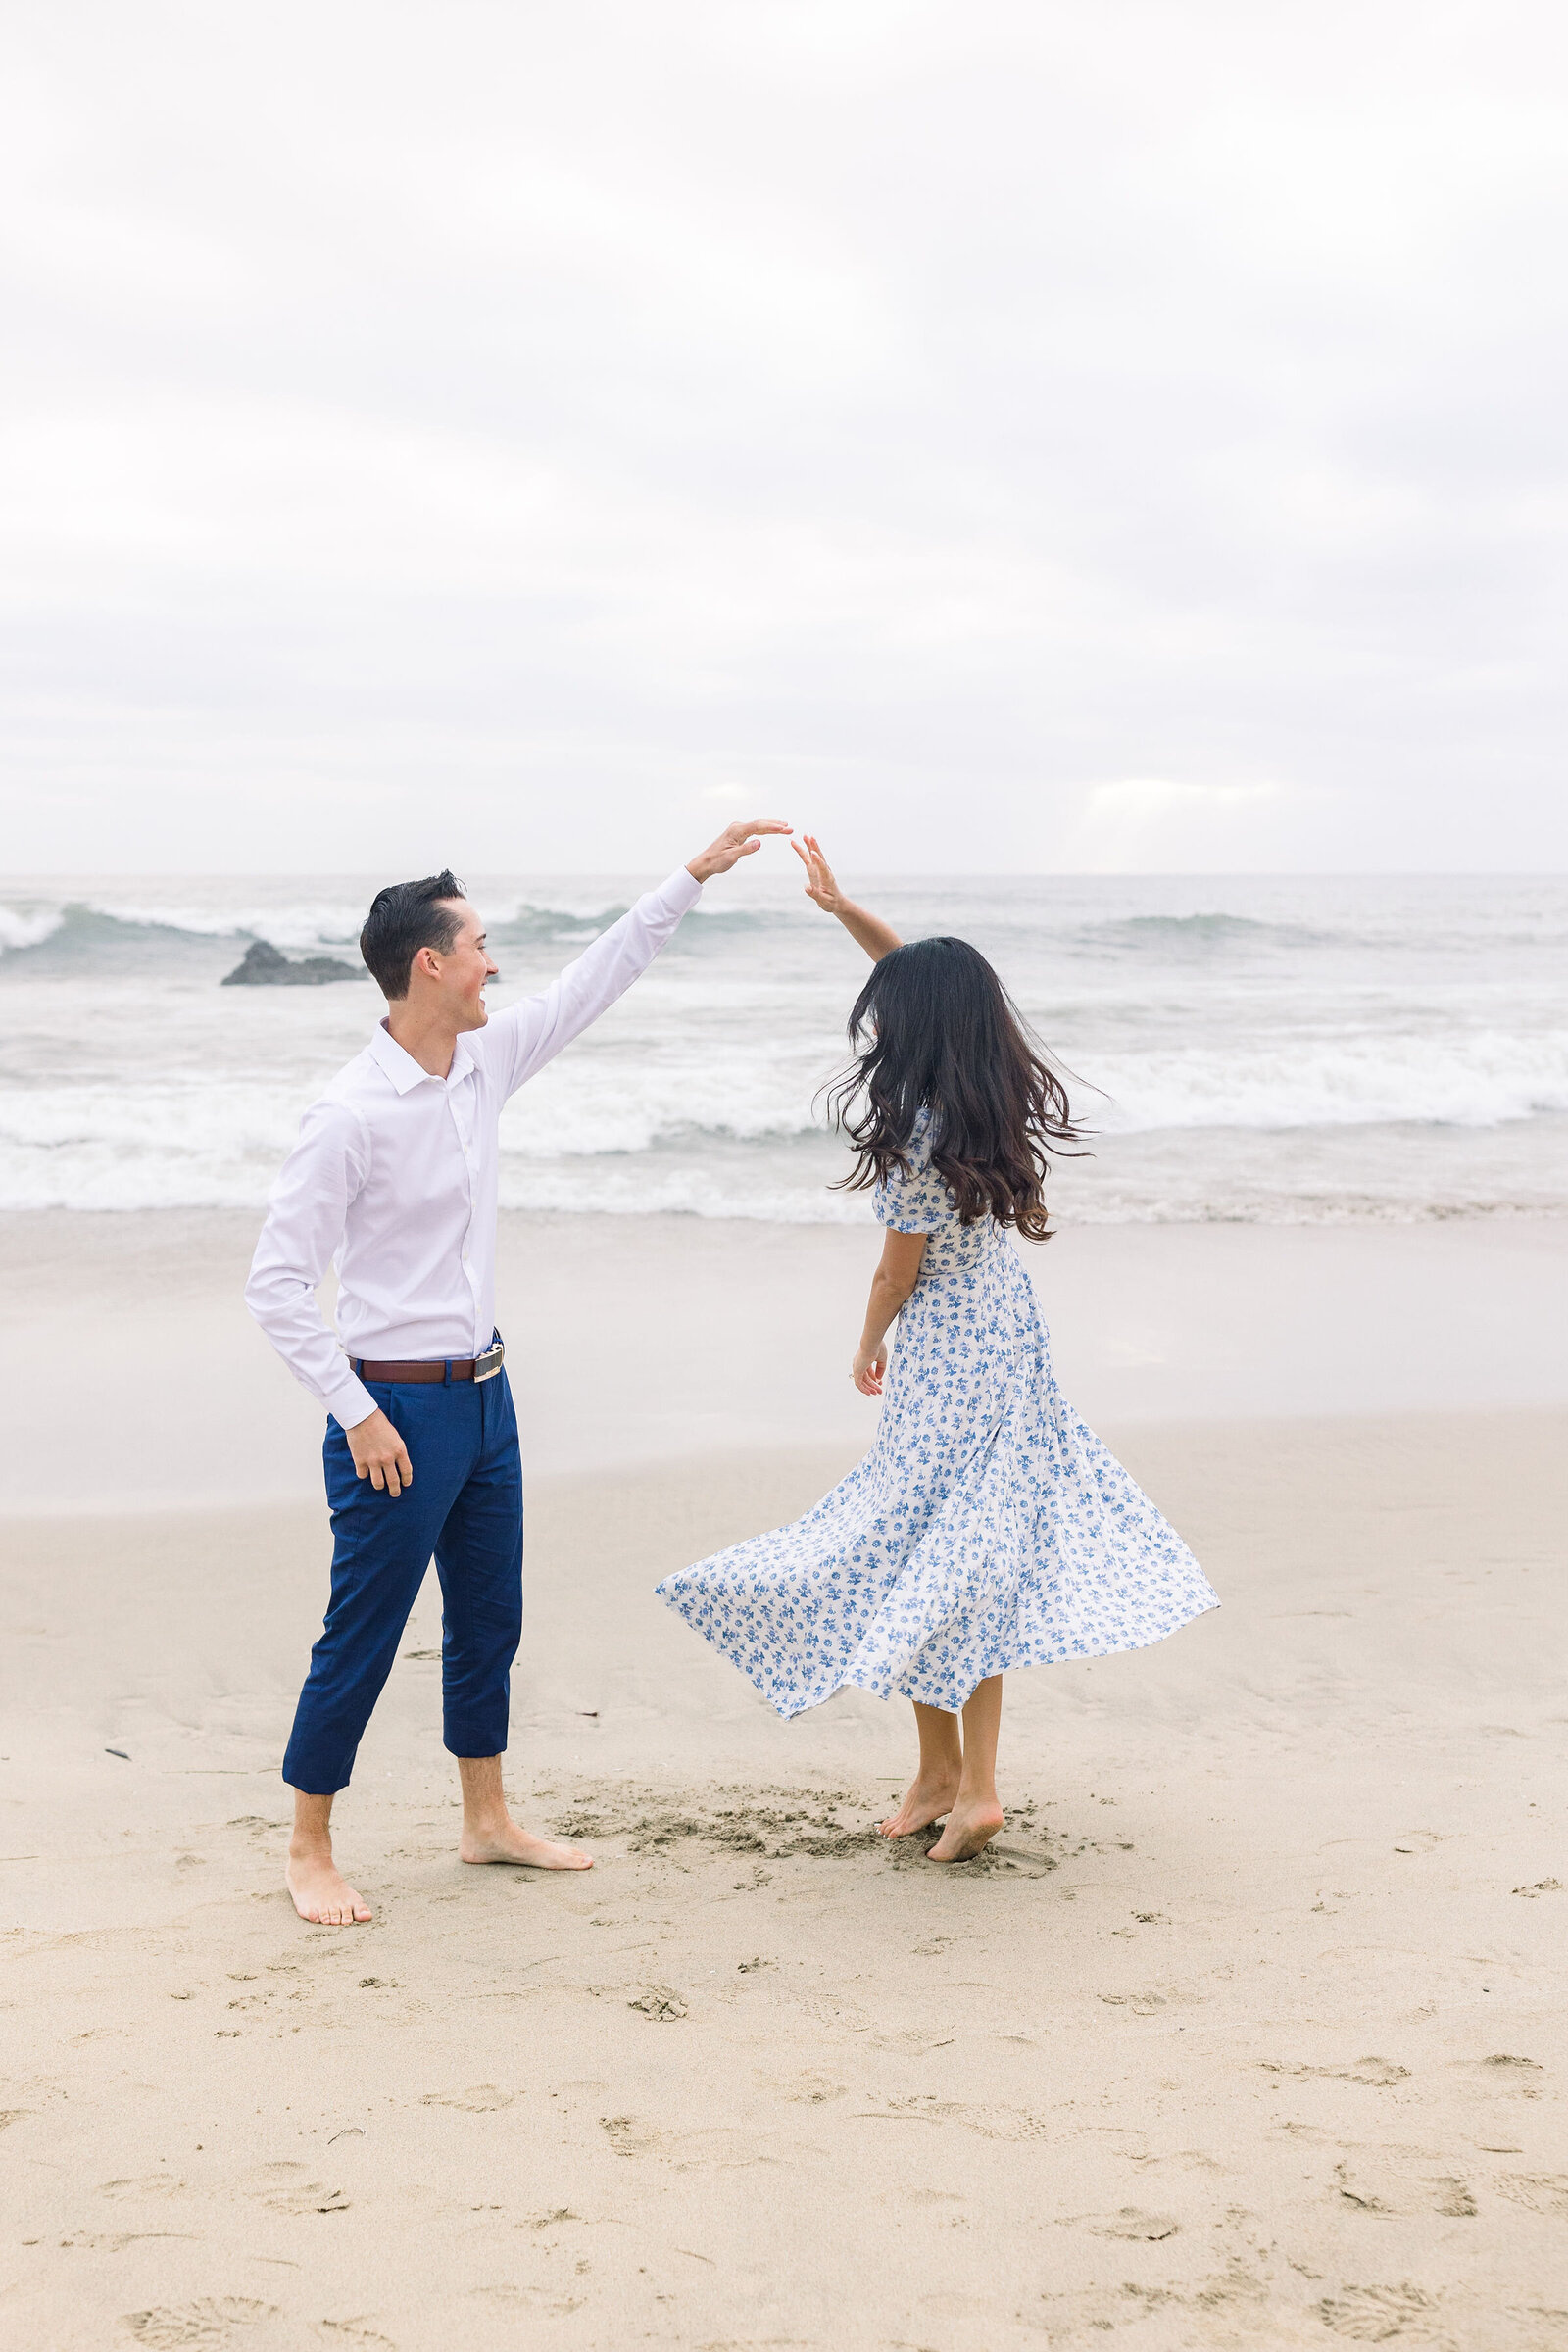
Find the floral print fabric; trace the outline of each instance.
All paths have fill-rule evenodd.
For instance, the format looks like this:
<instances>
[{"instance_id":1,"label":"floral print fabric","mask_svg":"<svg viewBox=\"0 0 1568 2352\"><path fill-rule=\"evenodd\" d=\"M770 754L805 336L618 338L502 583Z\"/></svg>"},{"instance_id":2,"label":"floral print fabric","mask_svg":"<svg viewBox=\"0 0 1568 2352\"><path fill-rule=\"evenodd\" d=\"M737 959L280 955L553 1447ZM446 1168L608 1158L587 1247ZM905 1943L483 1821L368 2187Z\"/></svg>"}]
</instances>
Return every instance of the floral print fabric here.
<instances>
[{"instance_id":1,"label":"floral print fabric","mask_svg":"<svg viewBox=\"0 0 1568 2352\"><path fill-rule=\"evenodd\" d=\"M791 1718L848 1685L957 1712L983 1678L1003 1671L1150 1645L1218 1602L1189 1548L1058 1392L1031 1283L1008 1236L989 1218L961 1227L945 1185L929 1163L929 1134L922 1122L907 1174L877 1189L874 1210L885 1227L930 1236L917 1287L899 1316L877 1439L868 1456L806 1516L669 1576L658 1593L749 1677L781 1715Z\"/></svg>"}]
</instances>

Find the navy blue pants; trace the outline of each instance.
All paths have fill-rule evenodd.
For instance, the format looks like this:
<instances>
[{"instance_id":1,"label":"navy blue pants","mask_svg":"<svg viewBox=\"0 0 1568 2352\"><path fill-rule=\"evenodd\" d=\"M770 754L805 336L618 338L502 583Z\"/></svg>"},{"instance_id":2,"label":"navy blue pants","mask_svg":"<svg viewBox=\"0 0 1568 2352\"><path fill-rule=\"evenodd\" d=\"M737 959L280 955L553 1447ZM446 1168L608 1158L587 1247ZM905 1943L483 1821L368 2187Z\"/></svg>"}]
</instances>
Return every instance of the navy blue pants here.
<instances>
[{"instance_id":1,"label":"navy blue pants","mask_svg":"<svg viewBox=\"0 0 1568 2352\"><path fill-rule=\"evenodd\" d=\"M366 1384L404 1441L414 1471L414 1481L397 1498L357 1477L344 1431L329 1419L322 1454L334 1541L329 1605L295 1716L283 1766L283 1780L299 1791L328 1794L348 1785L360 1740L391 1668L408 1618L433 1554L443 1592L443 1743L460 1758L497 1755L507 1749L511 1668L521 1634L522 1485L516 1420L505 1370L482 1383Z\"/></svg>"}]
</instances>

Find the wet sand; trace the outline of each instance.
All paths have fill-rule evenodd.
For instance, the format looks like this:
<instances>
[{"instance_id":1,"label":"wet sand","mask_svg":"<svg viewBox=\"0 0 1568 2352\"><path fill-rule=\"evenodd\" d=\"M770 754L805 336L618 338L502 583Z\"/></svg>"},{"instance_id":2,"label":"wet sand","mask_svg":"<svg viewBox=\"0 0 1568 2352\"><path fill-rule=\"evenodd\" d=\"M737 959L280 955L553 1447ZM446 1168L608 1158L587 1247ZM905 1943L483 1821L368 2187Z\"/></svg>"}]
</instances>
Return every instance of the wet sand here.
<instances>
[{"instance_id":1,"label":"wet sand","mask_svg":"<svg viewBox=\"0 0 1568 2352\"><path fill-rule=\"evenodd\" d=\"M1407 1226L1073 1226L1024 1256L1040 1295L1063 1390L1093 1424L1568 1405L1568 1221L1519 1217ZM875 1414L845 1378L880 1239L867 1211L858 1227L784 1227L686 1217L600 1218L504 1213L499 1224L498 1302L530 1476L550 1476L705 1452L824 1445L864 1450ZM0 1214L0 1513L318 1499L321 1412L283 1373L240 1299L259 1220L253 1211ZM89 1374L93 1440L85 1446L68 1401Z\"/></svg>"}]
</instances>

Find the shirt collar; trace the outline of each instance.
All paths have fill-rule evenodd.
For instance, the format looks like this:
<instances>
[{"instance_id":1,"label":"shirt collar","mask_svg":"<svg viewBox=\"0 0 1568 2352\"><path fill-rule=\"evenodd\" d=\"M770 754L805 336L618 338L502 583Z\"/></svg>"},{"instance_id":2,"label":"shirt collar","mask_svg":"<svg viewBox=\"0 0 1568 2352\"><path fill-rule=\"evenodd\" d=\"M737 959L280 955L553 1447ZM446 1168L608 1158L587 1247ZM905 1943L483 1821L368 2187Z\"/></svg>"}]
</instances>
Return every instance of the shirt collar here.
<instances>
[{"instance_id":1,"label":"shirt collar","mask_svg":"<svg viewBox=\"0 0 1568 2352\"><path fill-rule=\"evenodd\" d=\"M401 1096L435 1076L420 1065L393 1039L384 1018L373 1030L368 1050ZM446 1081L434 1079L437 1084L451 1084L470 1073L475 1065L463 1038L456 1040L453 1061Z\"/></svg>"},{"instance_id":2,"label":"shirt collar","mask_svg":"<svg viewBox=\"0 0 1568 2352\"><path fill-rule=\"evenodd\" d=\"M402 1096L431 1076L392 1037L383 1018L372 1033L368 1047L369 1053L390 1080L398 1094Z\"/></svg>"}]
</instances>

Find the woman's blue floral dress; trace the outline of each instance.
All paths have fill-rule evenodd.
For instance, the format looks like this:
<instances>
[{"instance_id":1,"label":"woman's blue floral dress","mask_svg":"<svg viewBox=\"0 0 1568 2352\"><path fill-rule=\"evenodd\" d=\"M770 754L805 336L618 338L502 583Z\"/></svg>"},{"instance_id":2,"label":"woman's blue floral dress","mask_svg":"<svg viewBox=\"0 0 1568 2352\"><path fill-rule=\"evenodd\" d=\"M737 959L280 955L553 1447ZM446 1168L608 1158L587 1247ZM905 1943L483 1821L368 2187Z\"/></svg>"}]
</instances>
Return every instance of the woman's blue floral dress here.
<instances>
[{"instance_id":1,"label":"woman's blue floral dress","mask_svg":"<svg viewBox=\"0 0 1568 2352\"><path fill-rule=\"evenodd\" d=\"M957 1712L983 1678L1005 1670L1151 1645L1218 1602L1189 1548L1058 1392L1031 1283L1007 1235L989 1218L961 1227L945 1184L929 1164L929 1134L921 1122L907 1175L877 1188L873 1205L885 1227L930 1235L917 1287L900 1314L877 1439L867 1458L800 1521L735 1545L663 1580L658 1593L751 1679L782 1716L793 1717L848 1685Z\"/></svg>"}]
</instances>

